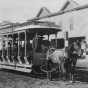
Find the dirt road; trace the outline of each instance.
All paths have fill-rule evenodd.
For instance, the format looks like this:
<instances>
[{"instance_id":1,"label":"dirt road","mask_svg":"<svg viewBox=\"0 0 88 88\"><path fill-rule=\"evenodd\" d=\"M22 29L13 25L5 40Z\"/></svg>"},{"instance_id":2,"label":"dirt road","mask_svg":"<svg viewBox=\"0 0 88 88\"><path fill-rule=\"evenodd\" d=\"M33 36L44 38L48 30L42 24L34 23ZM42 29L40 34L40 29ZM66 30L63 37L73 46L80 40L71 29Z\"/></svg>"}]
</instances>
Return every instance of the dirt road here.
<instances>
[{"instance_id":1,"label":"dirt road","mask_svg":"<svg viewBox=\"0 0 88 88\"><path fill-rule=\"evenodd\" d=\"M14 71L10 71L2 70L0 72L0 88L88 88L88 67L86 71L84 68L85 66L83 65L86 65L86 67L88 66L87 62L83 60L84 61L80 61L80 59L77 63L78 67L79 66L76 70L76 73L75 78L76 82L75 83L71 83L68 81L64 81L60 80L56 81L49 81L46 79L32 78L34 77L28 74Z\"/></svg>"},{"instance_id":2,"label":"dirt road","mask_svg":"<svg viewBox=\"0 0 88 88\"><path fill-rule=\"evenodd\" d=\"M76 83L71 83L68 81L60 81L62 80L56 81L49 81L46 79L32 78L28 75L30 74L21 73L12 71L0 71L0 88L88 88L88 86L87 81L82 82L81 80L74 82Z\"/></svg>"}]
</instances>

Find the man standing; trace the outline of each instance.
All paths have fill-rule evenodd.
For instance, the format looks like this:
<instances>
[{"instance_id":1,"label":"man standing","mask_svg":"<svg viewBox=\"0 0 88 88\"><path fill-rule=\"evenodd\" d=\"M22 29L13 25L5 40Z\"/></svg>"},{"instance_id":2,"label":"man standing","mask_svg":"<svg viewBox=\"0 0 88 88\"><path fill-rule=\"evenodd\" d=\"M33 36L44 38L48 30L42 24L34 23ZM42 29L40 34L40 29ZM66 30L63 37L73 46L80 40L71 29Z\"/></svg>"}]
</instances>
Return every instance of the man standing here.
<instances>
[{"instance_id":1,"label":"man standing","mask_svg":"<svg viewBox=\"0 0 88 88\"><path fill-rule=\"evenodd\" d=\"M69 61L70 67L69 65L70 69L71 70L69 70L71 74L71 80L73 80L73 78L75 71L76 64L78 56L79 48L78 44L76 43L78 42L73 42L72 46L70 48L69 57Z\"/></svg>"}]
</instances>

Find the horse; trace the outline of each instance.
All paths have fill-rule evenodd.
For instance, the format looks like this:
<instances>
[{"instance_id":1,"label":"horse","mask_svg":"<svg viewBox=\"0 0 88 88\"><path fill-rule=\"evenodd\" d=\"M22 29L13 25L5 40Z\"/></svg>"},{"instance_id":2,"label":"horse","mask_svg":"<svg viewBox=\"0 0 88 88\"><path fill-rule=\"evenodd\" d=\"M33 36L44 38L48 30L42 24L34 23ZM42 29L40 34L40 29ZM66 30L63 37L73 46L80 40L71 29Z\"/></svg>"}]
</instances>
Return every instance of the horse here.
<instances>
[{"instance_id":1,"label":"horse","mask_svg":"<svg viewBox=\"0 0 88 88\"><path fill-rule=\"evenodd\" d=\"M66 71L65 70L64 64L65 62L65 56L64 52L65 54L64 50L57 49L53 48L50 48L47 53L47 60L50 62L48 63L52 65L49 66L47 66L51 68L55 66L57 72L58 69L58 73L59 71L62 75L63 78ZM51 79L52 79L52 78L51 77Z\"/></svg>"},{"instance_id":2,"label":"horse","mask_svg":"<svg viewBox=\"0 0 88 88\"><path fill-rule=\"evenodd\" d=\"M70 78L70 80L73 80L74 78L75 70L78 56L79 57L80 56L82 52L81 53L81 48L76 44L74 44L70 47L68 47L62 50L53 48L49 49L47 53L47 60L51 62L50 63L56 64L56 67L58 67L58 71L61 73L63 78L66 79Z\"/></svg>"}]
</instances>

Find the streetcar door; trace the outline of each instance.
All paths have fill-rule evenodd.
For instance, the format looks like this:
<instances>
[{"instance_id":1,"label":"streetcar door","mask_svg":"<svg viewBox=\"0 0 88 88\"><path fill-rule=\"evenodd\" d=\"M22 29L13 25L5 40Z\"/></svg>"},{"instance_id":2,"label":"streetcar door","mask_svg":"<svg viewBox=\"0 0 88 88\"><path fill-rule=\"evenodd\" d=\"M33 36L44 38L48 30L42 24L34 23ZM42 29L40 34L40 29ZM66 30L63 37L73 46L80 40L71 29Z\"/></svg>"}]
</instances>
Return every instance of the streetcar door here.
<instances>
[{"instance_id":1,"label":"streetcar door","mask_svg":"<svg viewBox=\"0 0 88 88\"><path fill-rule=\"evenodd\" d=\"M44 51L47 51L49 45L49 41L47 40L42 40L45 38L42 36L38 35L34 38L33 43L33 49L34 47L33 52L33 64L38 66L43 64L44 62L45 64L46 58L46 52ZM46 48L46 49L45 50L45 48Z\"/></svg>"}]
</instances>

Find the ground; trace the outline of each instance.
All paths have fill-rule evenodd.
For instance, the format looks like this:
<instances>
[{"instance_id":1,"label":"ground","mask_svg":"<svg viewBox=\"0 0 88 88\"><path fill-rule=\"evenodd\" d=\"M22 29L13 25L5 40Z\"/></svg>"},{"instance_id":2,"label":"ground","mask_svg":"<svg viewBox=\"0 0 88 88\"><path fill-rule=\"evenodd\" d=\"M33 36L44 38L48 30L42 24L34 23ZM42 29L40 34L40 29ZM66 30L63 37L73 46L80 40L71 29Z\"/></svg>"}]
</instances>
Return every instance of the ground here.
<instances>
[{"instance_id":1,"label":"ground","mask_svg":"<svg viewBox=\"0 0 88 88\"><path fill-rule=\"evenodd\" d=\"M84 60L78 60L77 65L76 73L75 77L75 81L76 82L72 83L69 81L58 80L50 81L48 79L44 78L45 79L35 78L29 74L25 73L17 72L13 71L1 70L0 73L0 88L88 88L88 60L86 59L82 59Z\"/></svg>"},{"instance_id":2,"label":"ground","mask_svg":"<svg viewBox=\"0 0 88 88\"><path fill-rule=\"evenodd\" d=\"M32 78L25 74L23 75L24 74L19 74L6 71L0 71L0 88L88 88L88 84L85 82L76 81L75 83L71 83L68 81L60 81L62 80L58 81L49 81L46 79L44 79Z\"/></svg>"}]
</instances>

